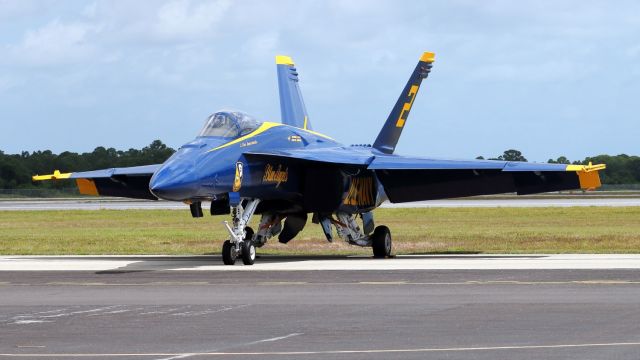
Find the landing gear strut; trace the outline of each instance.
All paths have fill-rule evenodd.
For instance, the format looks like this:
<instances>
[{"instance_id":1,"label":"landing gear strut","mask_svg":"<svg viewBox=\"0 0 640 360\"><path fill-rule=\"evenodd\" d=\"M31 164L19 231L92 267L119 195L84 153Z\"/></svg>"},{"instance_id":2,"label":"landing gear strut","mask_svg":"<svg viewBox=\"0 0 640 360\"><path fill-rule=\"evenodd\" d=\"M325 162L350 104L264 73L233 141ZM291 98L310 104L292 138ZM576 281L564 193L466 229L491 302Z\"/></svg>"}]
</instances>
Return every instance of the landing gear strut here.
<instances>
[{"instance_id":1,"label":"landing gear strut","mask_svg":"<svg viewBox=\"0 0 640 360\"><path fill-rule=\"evenodd\" d=\"M246 226L249 222L257 207L260 201L259 199L249 199L241 201L237 206L232 208L232 226L226 221L223 222L230 235L230 240L225 241L222 248L222 256L224 265L234 265L237 258L241 257L244 265L250 265L254 264L256 254L255 245L253 241L254 232L251 228Z\"/></svg>"}]
</instances>

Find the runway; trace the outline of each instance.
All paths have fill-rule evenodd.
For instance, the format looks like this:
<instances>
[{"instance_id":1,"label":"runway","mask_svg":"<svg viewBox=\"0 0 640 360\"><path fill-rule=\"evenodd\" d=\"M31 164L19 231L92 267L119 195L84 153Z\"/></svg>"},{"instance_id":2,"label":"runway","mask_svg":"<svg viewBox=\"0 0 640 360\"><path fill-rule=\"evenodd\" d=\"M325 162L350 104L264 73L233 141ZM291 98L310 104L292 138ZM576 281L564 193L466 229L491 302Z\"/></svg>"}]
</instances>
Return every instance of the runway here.
<instances>
[{"instance_id":1,"label":"runway","mask_svg":"<svg viewBox=\"0 0 640 360\"><path fill-rule=\"evenodd\" d=\"M628 196L609 197L597 196L587 196L581 197L577 196L573 198L557 198L553 197L547 198L478 198L424 201L398 204L384 203L381 208L413 208L436 207L560 207L591 206L618 207L627 206L640 206L640 197ZM141 209L166 209L183 210L189 207L181 202L110 199L52 199L48 200L36 199L29 200L0 200L0 211L17 210L99 210L103 209L114 210ZM203 208L207 209L210 205L203 202Z\"/></svg>"},{"instance_id":2,"label":"runway","mask_svg":"<svg viewBox=\"0 0 640 360\"><path fill-rule=\"evenodd\" d=\"M640 353L640 276L639 257L629 255L503 256L416 256L384 260L336 257L322 258L262 258L258 262L278 265L277 270L237 266L218 272L217 257L1 257L0 262L0 358L51 358L198 359L211 358L262 359L386 359L391 358L504 359L636 359ZM486 269L483 263L508 264L522 260L522 269ZM459 261L470 269L433 269L433 263L450 264ZM75 271L46 271L54 264L70 265ZM316 270L298 269L296 263L312 263ZM400 263L420 264L421 269L407 269ZM543 269L545 260L563 269ZM370 270L383 263L392 264L383 270ZM350 272L348 263L359 270ZM85 268L73 265L82 261Z\"/></svg>"}]
</instances>

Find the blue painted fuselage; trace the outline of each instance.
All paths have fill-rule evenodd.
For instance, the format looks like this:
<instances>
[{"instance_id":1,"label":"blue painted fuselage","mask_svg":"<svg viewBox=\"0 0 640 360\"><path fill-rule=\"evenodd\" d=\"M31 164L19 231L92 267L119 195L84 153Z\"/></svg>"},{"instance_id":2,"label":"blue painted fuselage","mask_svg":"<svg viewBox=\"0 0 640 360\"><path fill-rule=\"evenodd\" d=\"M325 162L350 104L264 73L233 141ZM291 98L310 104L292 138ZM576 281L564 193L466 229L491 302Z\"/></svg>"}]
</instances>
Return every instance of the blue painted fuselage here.
<instances>
[{"instance_id":1,"label":"blue painted fuselage","mask_svg":"<svg viewBox=\"0 0 640 360\"><path fill-rule=\"evenodd\" d=\"M260 210L273 210L281 213L294 212L331 212L341 209L357 212L370 210L385 200L384 192L373 171L365 169L375 154L369 146L345 146L322 134L278 123L263 123L258 129L245 136L233 139L210 136L200 136L184 145L155 172L150 182L150 191L159 198L175 201L190 201L211 200L227 194L235 194L244 198L260 198L264 204ZM287 154L304 151L304 158L287 158ZM314 151L322 151L314 156ZM274 152L281 156L273 156Z\"/></svg>"}]
</instances>

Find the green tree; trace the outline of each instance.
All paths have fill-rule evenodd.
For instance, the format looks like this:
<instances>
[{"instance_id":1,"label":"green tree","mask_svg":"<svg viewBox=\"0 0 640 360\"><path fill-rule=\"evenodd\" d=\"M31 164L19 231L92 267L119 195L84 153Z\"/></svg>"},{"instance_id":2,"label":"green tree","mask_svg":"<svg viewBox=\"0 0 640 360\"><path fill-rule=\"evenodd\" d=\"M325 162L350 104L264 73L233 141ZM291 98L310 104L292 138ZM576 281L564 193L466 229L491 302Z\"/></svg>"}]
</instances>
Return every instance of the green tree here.
<instances>
[{"instance_id":1,"label":"green tree","mask_svg":"<svg viewBox=\"0 0 640 360\"><path fill-rule=\"evenodd\" d=\"M503 155L501 155L497 158L498 160L511 161L518 161L527 162L527 160L522 154L520 151L514 149L510 149L504 151Z\"/></svg>"},{"instance_id":2,"label":"green tree","mask_svg":"<svg viewBox=\"0 0 640 360\"><path fill-rule=\"evenodd\" d=\"M550 159L549 158L548 163L565 164L571 164L571 163L565 156L561 156L556 159L557 160Z\"/></svg>"}]
</instances>

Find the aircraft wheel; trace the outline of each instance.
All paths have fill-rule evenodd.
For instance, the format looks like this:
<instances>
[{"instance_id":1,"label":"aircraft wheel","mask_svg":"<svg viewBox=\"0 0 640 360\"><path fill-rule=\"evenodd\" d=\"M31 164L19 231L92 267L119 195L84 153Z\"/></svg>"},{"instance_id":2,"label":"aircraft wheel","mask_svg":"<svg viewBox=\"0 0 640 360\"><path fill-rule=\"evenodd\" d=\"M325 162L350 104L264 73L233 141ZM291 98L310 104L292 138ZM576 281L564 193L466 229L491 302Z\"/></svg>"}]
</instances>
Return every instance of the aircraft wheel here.
<instances>
[{"instance_id":1,"label":"aircraft wheel","mask_svg":"<svg viewBox=\"0 0 640 360\"><path fill-rule=\"evenodd\" d=\"M244 265L253 265L255 261L256 255L256 248L254 242L251 240L245 240L242 245L242 260Z\"/></svg>"},{"instance_id":2,"label":"aircraft wheel","mask_svg":"<svg viewBox=\"0 0 640 360\"><path fill-rule=\"evenodd\" d=\"M234 265L237 257L234 244L232 244L230 240L226 240L223 244L222 250L222 254L223 262L226 265Z\"/></svg>"},{"instance_id":3,"label":"aircraft wheel","mask_svg":"<svg viewBox=\"0 0 640 360\"><path fill-rule=\"evenodd\" d=\"M385 226L379 226L375 228L375 229L371 237L372 243L373 253L375 258L384 258L391 255L392 243L391 234L389 229Z\"/></svg>"}]
</instances>

